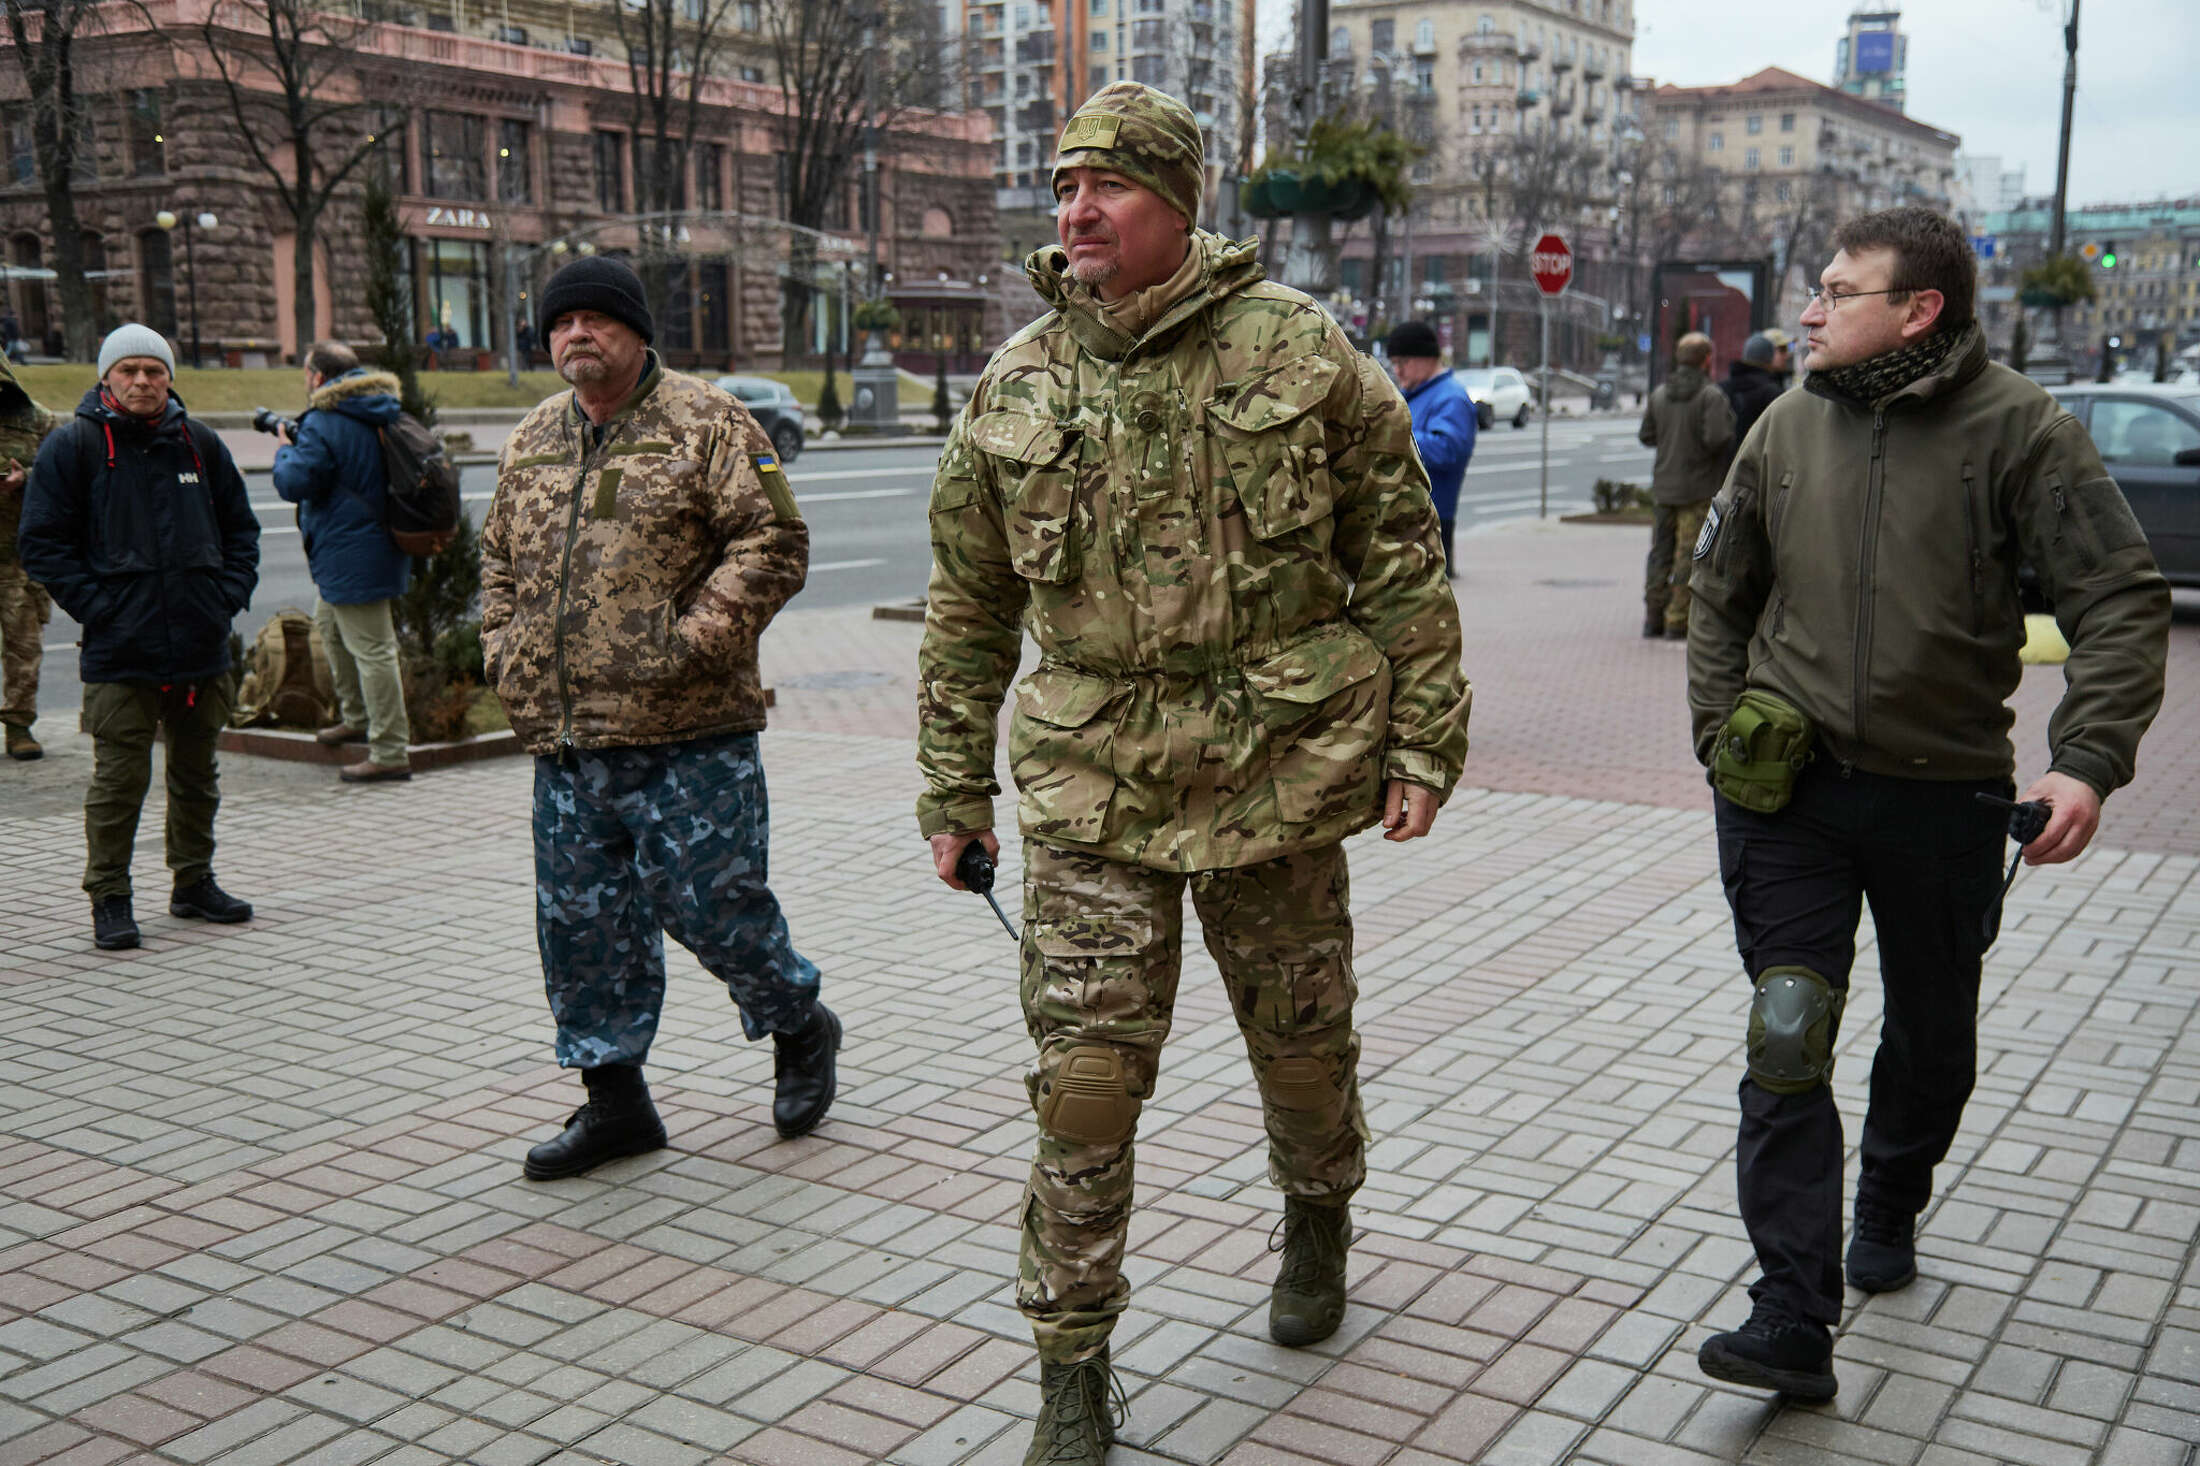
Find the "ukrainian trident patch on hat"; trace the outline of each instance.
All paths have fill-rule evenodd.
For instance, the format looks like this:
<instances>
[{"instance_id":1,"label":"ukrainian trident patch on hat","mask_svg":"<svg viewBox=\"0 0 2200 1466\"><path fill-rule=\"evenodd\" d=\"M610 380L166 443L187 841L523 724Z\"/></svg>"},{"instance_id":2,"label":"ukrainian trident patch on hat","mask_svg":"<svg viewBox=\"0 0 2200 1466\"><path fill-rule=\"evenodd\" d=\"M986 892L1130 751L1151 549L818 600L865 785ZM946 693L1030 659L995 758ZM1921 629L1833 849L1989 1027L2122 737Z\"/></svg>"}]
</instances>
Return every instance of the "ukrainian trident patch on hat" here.
<instances>
[{"instance_id":1,"label":"ukrainian trident patch on hat","mask_svg":"<svg viewBox=\"0 0 2200 1466\"><path fill-rule=\"evenodd\" d=\"M1098 114L1084 114L1072 118L1062 133L1057 152L1064 154L1085 149L1113 149L1116 145L1120 128L1121 118Z\"/></svg>"}]
</instances>

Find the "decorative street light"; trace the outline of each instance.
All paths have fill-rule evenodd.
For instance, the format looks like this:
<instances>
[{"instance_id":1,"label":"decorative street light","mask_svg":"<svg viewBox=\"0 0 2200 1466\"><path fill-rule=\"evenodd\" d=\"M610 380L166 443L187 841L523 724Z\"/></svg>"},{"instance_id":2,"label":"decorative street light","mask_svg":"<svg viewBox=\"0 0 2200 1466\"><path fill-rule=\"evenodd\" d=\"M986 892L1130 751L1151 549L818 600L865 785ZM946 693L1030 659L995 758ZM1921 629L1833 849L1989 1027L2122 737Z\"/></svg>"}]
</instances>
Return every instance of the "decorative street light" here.
<instances>
[{"instance_id":1,"label":"decorative street light","mask_svg":"<svg viewBox=\"0 0 2200 1466\"><path fill-rule=\"evenodd\" d=\"M179 215L168 210L160 210L155 217L155 223L164 231L173 231L180 221L183 228L191 341L190 362L195 369L201 366L201 350L199 320L196 304L196 278L193 260L192 227L194 219L199 229L212 229L218 226L217 216L211 212Z\"/></svg>"}]
</instances>

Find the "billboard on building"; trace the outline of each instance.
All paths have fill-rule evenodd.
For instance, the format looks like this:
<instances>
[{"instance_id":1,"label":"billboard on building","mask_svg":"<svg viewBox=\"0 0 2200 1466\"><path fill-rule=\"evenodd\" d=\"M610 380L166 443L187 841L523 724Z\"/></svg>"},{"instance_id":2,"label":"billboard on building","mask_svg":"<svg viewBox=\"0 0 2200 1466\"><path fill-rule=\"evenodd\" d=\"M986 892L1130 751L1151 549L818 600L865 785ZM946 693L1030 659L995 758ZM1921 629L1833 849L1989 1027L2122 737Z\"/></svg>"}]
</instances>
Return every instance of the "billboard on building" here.
<instances>
[{"instance_id":1,"label":"billboard on building","mask_svg":"<svg viewBox=\"0 0 2200 1466\"><path fill-rule=\"evenodd\" d=\"M1856 41L1854 72L1860 76L1891 74L1895 69L1896 35L1893 31L1865 31L1858 34Z\"/></svg>"},{"instance_id":2,"label":"billboard on building","mask_svg":"<svg viewBox=\"0 0 2200 1466\"><path fill-rule=\"evenodd\" d=\"M1650 361L1650 381L1654 387L1670 368L1674 347L1682 335L1698 331L1713 340L1715 370L1722 376L1726 365L1738 359L1745 339L1769 323L1771 309L1769 260L1731 261L1665 261L1657 265L1654 280L1653 346Z\"/></svg>"}]
</instances>

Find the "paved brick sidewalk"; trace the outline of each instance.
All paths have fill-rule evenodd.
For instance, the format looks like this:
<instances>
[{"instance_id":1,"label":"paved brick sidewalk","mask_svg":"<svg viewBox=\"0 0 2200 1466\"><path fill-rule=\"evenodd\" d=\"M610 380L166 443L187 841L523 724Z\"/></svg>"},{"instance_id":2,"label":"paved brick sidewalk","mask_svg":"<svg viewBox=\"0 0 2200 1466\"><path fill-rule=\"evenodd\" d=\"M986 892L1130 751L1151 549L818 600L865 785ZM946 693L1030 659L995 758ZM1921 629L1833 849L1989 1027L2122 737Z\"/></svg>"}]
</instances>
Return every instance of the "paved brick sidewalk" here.
<instances>
[{"instance_id":1,"label":"paved brick sidewalk","mask_svg":"<svg viewBox=\"0 0 2200 1466\"><path fill-rule=\"evenodd\" d=\"M770 736L780 890L849 1027L840 1106L817 1137L779 1143L767 1116L770 1057L683 956L653 1066L675 1148L551 1186L520 1182L517 1159L577 1098L551 1065L529 914L526 766L508 762L365 791L231 760L221 873L261 911L250 929L214 931L150 915L141 953L92 953L76 881L81 743L8 775L0 981L13 1005L0 1118L0 1462L348 1463L1014 1463L1036 1401L1029 1344L1006 1296L1028 1126L1010 948L981 904L932 883L908 822L914 779L905 738L781 731ZM1703 813L1559 795L1464 790L1426 843L1354 845L1372 1160L1346 1329L1316 1351L1278 1350L1263 1335L1271 1219L1256 1099L1210 968L1196 957L1143 1139L1134 1304L1117 1339L1132 1420L1115 1462L1524 1463L2187 1463L2200 1433L2200 1299L2193 1273L2200 921L2194 858L2099 850L2073 868L2028 875L1987 976L1979 1094L1925 1230L1922 1282L1851 1311L1835 1408L1789 1409L1700 1379L1694 1346L1742 1315L1750 1261L1731 1207L1731 1156L1742 1003ZM1839 1088L1854 1114L1878 1011L1869 981L1850 1009ZM157 835L139 865L157 894Z\"/></svg>"}]
</instances>

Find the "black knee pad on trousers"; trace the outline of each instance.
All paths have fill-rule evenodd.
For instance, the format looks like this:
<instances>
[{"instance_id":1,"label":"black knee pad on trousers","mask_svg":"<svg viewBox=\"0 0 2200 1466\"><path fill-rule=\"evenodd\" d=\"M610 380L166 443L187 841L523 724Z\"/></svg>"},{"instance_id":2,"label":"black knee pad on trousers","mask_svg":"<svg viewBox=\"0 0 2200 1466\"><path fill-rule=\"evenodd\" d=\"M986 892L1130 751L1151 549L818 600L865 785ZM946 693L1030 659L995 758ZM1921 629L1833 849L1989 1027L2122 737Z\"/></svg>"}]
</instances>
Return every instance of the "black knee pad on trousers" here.
<instances>
[{"instance_id":1,"label":"black knee pad on trousers","mask_svg":"<svg viewBox=\"0 0 2200 1466\"><path fill-rule=\"evenodd\" d=\"M1036 1107L1041 1130L1067 1141L1085 1144L1115 1144L1132 1135L1142 1105L1131 1093L1123 1055L1114 1048L1098 1045L1079 1045L1064 1052L1052 1075L1050 1090Z\"/></svg>"},{"instance_id":2,"label":"black knee pad on trousers","mask_svg":"<svg viewBox=\"0 0 2200 1466\"><path fill-rule=\"evenodd\" d=\"M1761 1088L1776 1094L1802 1094L1830 1082L1833 1065L1833 1049L1846 997L1823 976L1808 968L1782 965L1765 970L1756 981L1749 1019L1747 1045L1748 1076Z\"/></svg>"}]
</instances>

